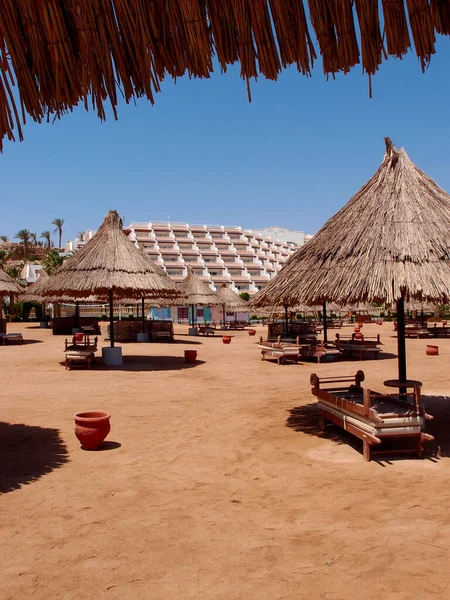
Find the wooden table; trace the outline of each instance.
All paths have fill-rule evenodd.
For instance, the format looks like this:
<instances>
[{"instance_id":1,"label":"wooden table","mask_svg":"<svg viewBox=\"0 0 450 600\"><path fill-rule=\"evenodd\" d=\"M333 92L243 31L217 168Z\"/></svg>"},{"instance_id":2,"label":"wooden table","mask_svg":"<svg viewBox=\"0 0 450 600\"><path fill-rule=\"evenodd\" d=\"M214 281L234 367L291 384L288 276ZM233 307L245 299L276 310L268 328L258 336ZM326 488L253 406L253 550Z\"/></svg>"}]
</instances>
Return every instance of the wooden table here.
<instances>
[{"instance_id":1,"label":"wooden table","mask_svg":"<svg viewBox=\"0 0 450 600\"><path fill-rule=\"evenodd\" d=\"M384 381L384 385L387 387L400 388L414 388L416 385L420 387L422 386L422 382L421 382L417 380L408 380L401 382L400 380L394 379L390 379L392 380L388 380Z\"/></svg>"}]
</instances>

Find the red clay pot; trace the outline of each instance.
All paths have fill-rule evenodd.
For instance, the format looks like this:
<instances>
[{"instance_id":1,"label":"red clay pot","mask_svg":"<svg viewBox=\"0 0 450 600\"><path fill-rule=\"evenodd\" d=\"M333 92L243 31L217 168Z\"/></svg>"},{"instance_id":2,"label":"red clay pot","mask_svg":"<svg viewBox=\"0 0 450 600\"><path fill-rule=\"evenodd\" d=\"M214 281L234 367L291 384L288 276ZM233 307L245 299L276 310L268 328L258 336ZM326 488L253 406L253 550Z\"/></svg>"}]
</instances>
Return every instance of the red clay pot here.
<instances>
[{"instance_id":1,"label":"red clay pot","mask_svg":"<svg viewBox=\"0 0 450 600\"><path fill-rule=\"evenodd\" d=\"M88 412L83 412L75 415L75 434L81 444L81 447L86 450L95 450L100 446L110 432L110 414L102 411L92 411Z\"/></svg>"},{"instance_id":2,"label":"red clay pot","mask_svg":"<svg viewBox=\"0 0 450 600\"><path fill-rule=\"evenodd\" d=\"M223 336L222 338L222 342L225 344L230 344L231 342L231 337L227 336Z\"/></svg>"},{"instance_id":3,"label":"red clay pot","mask_svg":"<svg viewBox=\"0 0 450 600\"><path fill-rule=\"evenodd\" d=\"M357 332L354 337L356 338L354 339L357 339L362 340L363 338L363 334L359 332Z\"/></svg>"},{"instance_id":4,"label":"red clay pot","mask_svg":"<svg viewBox=\"0 0 450 600\"><path fill-rule=\"evenodd\" d=\"M256 335L256 330L252 329L249 329L248 332L249 336L252 336Z\"/></svg>"},{"instance_id":5,"label":"red clay pot","mask_svg":"<svg viewBox=\"0 0 450 600\"><path fill-rule=\"evenodd\" d=\"M360 333L360 329L359 327L355 327L354 330L355 333Z\"/></svg>"},{"instance_id":6,"label":"red clay pot","mask_svg":"<svg viewBox=\"0 0 450 600\"><path fill-rule=\"evenodd\" d=\"M445 320L442 322L443 326L443 327L447 326L447 321Z\"/></svg>"},{"instance_id":7,"label":"red clay pot","mask_svg":"<svg viewBox=\"0 0 450 600\"><path fill-rule=\"evenodd\" d=\"M197 351L195 350L185 350L184 352L185 362L190 363L195 363L197 358Z\"/></svg>"},{"instance_id":8,"label":"red clay pot","mask_svg":"<svg viewBox=\"0 0 450 600\"><path fill-rule=\"evenodd\" d=\"M377 320L377 325L382 325L383 323L381 319Z\"/></svg>"},{"instance_id":9,"label":"red clay pot","mask_svg":"<svg viewBox=\"0 0 450 600\"><path fill-rule=\"evenodd\" d=\"M439 347L434 345L427 345L426 348L426 355L434 356L439 354Z\"/></svg>"}]
</instances>

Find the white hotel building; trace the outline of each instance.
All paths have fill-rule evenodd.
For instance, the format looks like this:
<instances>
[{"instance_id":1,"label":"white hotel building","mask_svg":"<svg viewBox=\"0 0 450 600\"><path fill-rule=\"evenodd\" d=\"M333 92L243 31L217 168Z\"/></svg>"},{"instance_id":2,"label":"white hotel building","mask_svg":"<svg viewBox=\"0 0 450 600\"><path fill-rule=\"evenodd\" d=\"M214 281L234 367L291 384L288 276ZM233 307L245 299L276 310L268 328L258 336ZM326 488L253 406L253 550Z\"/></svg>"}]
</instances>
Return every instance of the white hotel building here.
<instances>
[{"instance_id":1,"label":"white hotel building","mask_svg":"<svg viewBox=\"0 0 450 600\"><path fill-rule=\"evenodd\" d=\"M155 262L161 266L174 281L180 282L186 277L188 265L205 282L215 289L224 283L231 284L236 292L247 292L252 295L265 285L281 268L284 263L304 241L304 233L276 228L260 231L244 230L240 227L213 226L166 222L133 222L124 230L128 237L137 243ZM281 241L265 233L270 230L282 235L287 241Z\"/></svg>"}]
</instances>

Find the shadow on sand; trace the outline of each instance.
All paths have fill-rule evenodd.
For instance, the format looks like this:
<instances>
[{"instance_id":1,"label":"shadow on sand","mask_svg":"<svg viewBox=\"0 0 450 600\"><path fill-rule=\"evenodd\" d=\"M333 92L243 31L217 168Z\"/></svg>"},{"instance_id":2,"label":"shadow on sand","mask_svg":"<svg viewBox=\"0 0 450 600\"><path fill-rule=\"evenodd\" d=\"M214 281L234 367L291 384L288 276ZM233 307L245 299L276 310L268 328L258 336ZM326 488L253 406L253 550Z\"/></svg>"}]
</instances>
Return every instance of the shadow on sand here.
<instances>
[{"instance_id":1,"label":"shadow on sand","mask_svg":"<svg viewBox=\"0 0 450 600\"><path fill-rule=\"evenodd\" d=\"M91 370L104 371L166 371L190 369L202 365L206 361L198 360L193 363L187 363L183 357L157 356L148 356L123 354L123 364L120 366L108 366L104 365L101 356L97 356ZM60 362L59 364L64 367L66 363ZM78 370L80 367L76 367L71 370Z\"/></svg>"},{"instance_id":2,"label":"shadow on sand","mask_svg":"<svg viewBox=\"0 0 450 600\"><path fill-rule=\"evenodd\" d=\"M426 421L426 432L433 435L435 441L424 443L424 458L436 462L439 458L450 457L450 396L422 396L422 404L425 408L427 413L435 418L431 421ZM362 455L362 441L335 425L327 425L324 433L320 428L320 411L316 403L311 403L306 405L293 408L289 410L289 415L286 422L286 426L298 432L330 440L338 444L347 444L357 451ZM403 442L393 440L389 442L382 442L386 448L392 448L392 457L379 459L375 455L372 460L385 466L393 461L404 460L405 456L395 455L395 449L403 447Z\"/></svg>"},{"instance_id":3,"label":"shadow on sand","mask_svg":"<svg viewBox=\"0 0 450 600\"><path fill-rule=\"evenodd\" d=\"M42 476L60 467L68 461L68 454L67 449L57 429L45 428L20 424L11 424L0 421L0 494L19 489L24 485L34 482Z\"/></svg>"}]
</instances>

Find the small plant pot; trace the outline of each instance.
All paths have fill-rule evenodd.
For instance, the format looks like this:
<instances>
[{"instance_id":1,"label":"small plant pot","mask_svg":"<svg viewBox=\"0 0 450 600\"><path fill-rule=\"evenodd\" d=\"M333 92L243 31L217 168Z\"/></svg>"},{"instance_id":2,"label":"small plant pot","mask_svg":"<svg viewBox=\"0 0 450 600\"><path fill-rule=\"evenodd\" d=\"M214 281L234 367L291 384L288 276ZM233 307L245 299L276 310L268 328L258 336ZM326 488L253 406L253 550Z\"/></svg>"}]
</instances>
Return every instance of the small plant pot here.
<instances>
[{"instance_id":1,"label":"small plant pot","mask_svg":"<svg viewBox=\"0 0 450 600\"><path fill-rule=\"evenodd\" d=\"M354 330L355 333L360 333L360 329L359 327L355 327Z\"/></svg>"},{"instance_id":2,"label":"small plant pot","mask_svg":"<svg viewBox=\"0 0 450 600\"><path fill-rule=\"evenodd\" d=\"M95 450L100 446L110 432L110 414L102 411L90 411L76 414L74 418L75 420L75 434L81 444L82 449L87 450Z\"/></svg>"},{"instance_id":3,"label":"small plant pot","mask_svg":"<svg viewBox=\"0 0 450 600\"><path fill-rule=\"evenodd\" d=\"M357 332L354 337L354 338L358 340L362 340L363 338L363 334L359 332Z\"/></svg>"},{"instance_id":4,"label":"small plant pot","mask_svg":"<svg viewBox=\"0 0 450 600\"><path fill-rule=\"evenodd\" d=\"M439 354L439 347L434 345L427 345L426 348L426 355L433 356L435 356Z\"/></svg>"},{"instance_id":5,"label":"small plant pot","mask_svg":"<svg viewBox=\"0 0 450 600\"><path fill-rule=\"evenodd\" d=\"M442 323L444 328L445 327L447 326L447 320L444 320Z\"/></svg>"},{"instance_id":6,"label":"small plant pot","mask_svg":"<svg viewBox=\"0 0 450 600\"><path fill-rule=\"evenodd\" d=\"M252 329L249 329L248 332L249 336L255 336L256 334L256 330Z\"/></svg>"},{"instance_id":7,"label":"small plant pot","mask_svg":"<svg viewBox=\"0 0 450 600\"><path fill-rule=\"evenodd\" d=\"M197 351L195 350L185 350L184 352L185 362L188 363L195 363L197 358Z\"/></svg>"},{"instance_id":8,"label":"small plant pot","mask_svg":"<svg viewBox=\"0 0 450 600\"><path fill-rule=\"evenodd\" d=\"M382 323L383 323L381 319L379 319L376 321L377 325L382 325Z\"/></svg>"},{"instance_id":9,"label":"small plant pot","mask_svg":"<svg viewBox=\"0 0 450 600\"><path fill-rule=\"evenodd\" d=\"M223 336L222 338L222 342L225 344L230 344L231 342L231 337L229 336Z\"/></svg>"}]
</instances>

